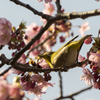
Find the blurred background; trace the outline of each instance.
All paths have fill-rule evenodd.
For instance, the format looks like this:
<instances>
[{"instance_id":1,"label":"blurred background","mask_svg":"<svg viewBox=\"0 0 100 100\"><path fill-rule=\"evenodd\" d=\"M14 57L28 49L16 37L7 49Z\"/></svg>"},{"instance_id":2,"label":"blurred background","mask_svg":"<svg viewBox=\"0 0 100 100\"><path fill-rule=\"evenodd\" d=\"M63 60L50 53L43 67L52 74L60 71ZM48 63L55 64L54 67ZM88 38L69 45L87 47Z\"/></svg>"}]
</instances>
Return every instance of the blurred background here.
<instances>
[{"instance_id":1,"label":"blurred background","mask_svg":"<svg viewBox=\"0 0 100 100\"><path fill-rule=\"evenodd\" d=\"M25 21L27 26L33 23L37 23L37 25L42 25L42 21L40 21L40 17L36 15L35 15L30 11L25 8L15 4L9 0L0 0L0 18L4 17L5 18L9 20L12 24L13 26L18 27L18 26L21 21ZM71 94L80 90L87 87L87 86L84 81L80 81L80 77L83 73L82 70L82 68L75 68L73 69L72 69L67 72L62 72L63 84L63 90L64 96ZM71 12L75 11L77 12L88 11L96 9L100 9L100 2L94 1L96 0L61 0L61 3L62 7L65 11L66 12ZM89 22L90 30L86 31L85 34L93 34L91 35L96 36L98 35L98 31L100 28L100 16L96 16L94 17L90 17L84 20L79 18L74 20L70 20L73 26L82 25L83 23L88 21ZM43 94L41 98L41 100L52 100L58 97L60 92L59 87L59 80L58 73L56 72L52 72L51 74L52 78L51 83L55 83L54 87L50 87L46 90L46 94ZM92 89L78 95L74 97L75 99L76 100L82 100L89 99L93 98L95 100L99 100L100 95L100 91L96 89ZM29 4L34 8L40 11L43 11L44 7L44 5L43 7L44 2L40 2L40 3L36 0L19 0L25 3ZM53 52L54 51L58 50L61 46L71 39L73 37L68 37L64 43L60 43L59 39L57 39L57 43L52 47ZM87 45L85 43L81 50L80 54L84 56L86 56L87 51L88 51L91 46L92 45ZM10 58L12 53L11 50L10 52L6 46L4 49L0 51L0 55L1 53L5 53L7 58ZM78 31L80 29L77 27L72 27L72 31L74 32L74 36L79 35L81 36L78 39L82 37ZM10 75L8 79L11 84L14 75ZM31 98L32 99L36 97L34 94L30 95L27 94L26 96ZM8 66L6 66L1 69L0 70L0 71L5 68ZM52 3L55 5L54 0ZM69 100L71 99L66 99ZM56 10L56 7L55 8Z\"/></svg>"}]
</instances>

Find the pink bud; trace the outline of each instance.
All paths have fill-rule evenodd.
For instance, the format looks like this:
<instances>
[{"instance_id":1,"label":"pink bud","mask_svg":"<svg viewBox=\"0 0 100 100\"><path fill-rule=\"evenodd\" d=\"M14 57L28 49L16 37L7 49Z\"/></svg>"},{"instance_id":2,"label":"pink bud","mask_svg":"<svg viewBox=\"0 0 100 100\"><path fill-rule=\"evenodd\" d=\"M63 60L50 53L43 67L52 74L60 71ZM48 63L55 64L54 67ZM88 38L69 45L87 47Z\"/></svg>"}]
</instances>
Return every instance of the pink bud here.
<instances>
[{"instance_id":1,"label":"pink bud","mask_svg":"<svg viewBox=\"0 0 100 100\"><path fill-rule=\"evenodd\" d=\"M92 38L91 37L87 38L84 42L86 44L90 44L92 42Z\"/></svg>"},{"instance_id":2,"label":"pink bud","mask_svg":"<svg viewBox=\"0 0 100 100\"><path fill-rule=\"evenodd\" d=\"M64 42L65 41L65 37L61 36L58 38L60 38L60 42Z\"/></svg>"}]
</instances>

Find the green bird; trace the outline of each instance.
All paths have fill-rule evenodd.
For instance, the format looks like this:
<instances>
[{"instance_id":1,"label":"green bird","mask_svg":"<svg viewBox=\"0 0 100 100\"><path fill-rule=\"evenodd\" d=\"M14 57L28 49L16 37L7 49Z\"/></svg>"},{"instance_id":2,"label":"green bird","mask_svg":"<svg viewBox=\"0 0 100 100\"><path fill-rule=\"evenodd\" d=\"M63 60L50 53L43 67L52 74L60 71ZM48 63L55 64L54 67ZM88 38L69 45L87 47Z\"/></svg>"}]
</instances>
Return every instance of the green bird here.
<instances>
[{"instance_id":1,"label":"green bird","mask_svg":"<svg viewBox=\"0 0 100 100\"><path fill-rule=\"evenodd\" d=\"M41 55L38 55L39 58L44 58L51 68L60 68L58 67L62 68L68 66L70 66L76 63L77 61L78 63L78 59L79 51L80 51L85 39L86 39L91 36L93 35L86 35L80 39L76 41L73 40L78 37L79 36L77 36L69 41L59 49L57 50L59 51L53 52L47 52Z\"/></svg>"}]
</instances>

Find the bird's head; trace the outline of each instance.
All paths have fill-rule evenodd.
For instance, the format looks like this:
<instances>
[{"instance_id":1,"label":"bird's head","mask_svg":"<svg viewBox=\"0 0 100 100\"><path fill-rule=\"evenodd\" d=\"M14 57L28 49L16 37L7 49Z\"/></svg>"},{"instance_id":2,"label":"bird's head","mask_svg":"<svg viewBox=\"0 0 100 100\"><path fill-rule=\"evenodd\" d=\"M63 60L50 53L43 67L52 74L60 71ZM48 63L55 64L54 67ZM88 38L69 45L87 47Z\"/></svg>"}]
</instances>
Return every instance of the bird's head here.
<instances>
[{"instance_id":1,"label":"bird's head","mask_svg":"<svg viewBox=\"0 0 100 100\"><path fill-rule=\"evenodd\" d=\"M36 59L40 59L44 58L46 61L49 60L50 60L51 56L54 52L47 52L41 55L38 55Z\"/></svg>"}]
</instances>

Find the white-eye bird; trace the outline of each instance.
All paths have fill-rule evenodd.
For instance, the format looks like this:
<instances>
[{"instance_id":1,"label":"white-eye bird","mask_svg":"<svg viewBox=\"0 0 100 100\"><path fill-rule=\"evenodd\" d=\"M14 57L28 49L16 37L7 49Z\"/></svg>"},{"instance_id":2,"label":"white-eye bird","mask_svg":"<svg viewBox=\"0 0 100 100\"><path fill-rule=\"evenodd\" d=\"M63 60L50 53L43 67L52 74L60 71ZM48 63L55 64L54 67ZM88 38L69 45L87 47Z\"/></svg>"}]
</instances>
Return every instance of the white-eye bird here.
<instances>
[{"instance_id":1,"label":"white-eye bird","mask_svg":"<svg viewBox=\"0 0 100 100\"><path fill-rule=\"evenodd\" d=\"M59 51L53 52L47 52L42 55L38 55L38 57L43 58L44 58L51 68L58 68L70 66L74 64L78 61L78 58L79 52L84 42L84 40L93 35L86 35L80 39L76 41L72 41L77 37L79 36L77 36L68 42L59 49L57 50Z\"/></svg>"}]
</instances>

